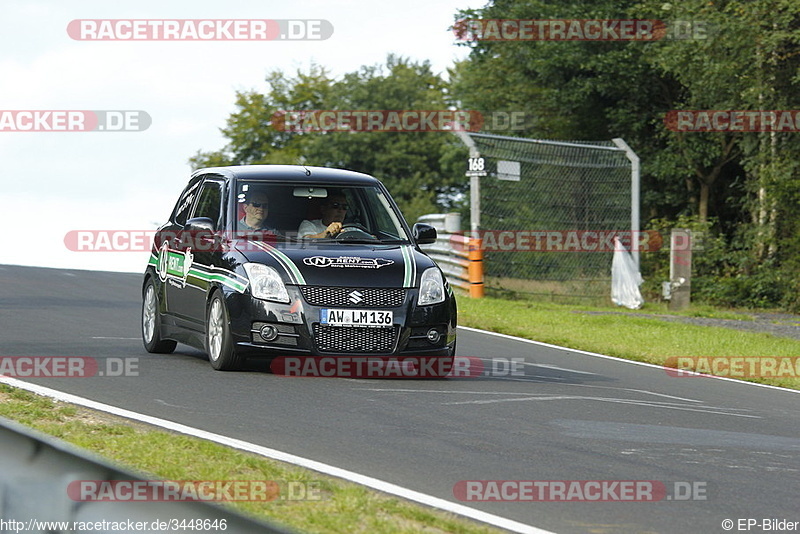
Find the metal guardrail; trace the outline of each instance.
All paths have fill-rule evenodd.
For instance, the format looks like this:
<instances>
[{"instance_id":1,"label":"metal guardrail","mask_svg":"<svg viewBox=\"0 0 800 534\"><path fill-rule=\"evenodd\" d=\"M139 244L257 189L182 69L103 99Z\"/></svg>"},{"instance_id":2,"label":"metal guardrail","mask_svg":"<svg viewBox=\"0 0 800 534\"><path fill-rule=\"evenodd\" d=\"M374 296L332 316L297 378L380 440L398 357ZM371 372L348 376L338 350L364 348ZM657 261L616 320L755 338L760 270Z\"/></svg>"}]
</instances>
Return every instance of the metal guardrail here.
<instances>
[{"instance_id":1,"label":"metal guardrail","mask_svg":"<svg viewBox=\"0 0 800 534\"><path fill-rule=\"evenodd\" d=\"M457 212L447 214L431 214L420 216L417 222L431 225L437 229L437 238L434 244L420 246L437 264L445 275L449 284L469 292L470 296L483 297L483 282L482 253L480 241L460 234L461 218Z\"/></svg>"},{"instance_id":2,"label":"metal guardrail","mask_svg":"<svg viewBox=\"0 0 800 534\"><path fill-rule=\"evenodd\" d=\"M13 421L0 417L0 532L56 534L90 531L116 533L126 531L155 532L181 529L159 528L171 521L217 521L218 526L224 521L225 528L193 530L216 530L234 534L264 533L269 534L287 534L291 531L249 518L215 504L197 501L163 502L121 501L75 501L68 495L68 485L76 481L150 480L121 469L104 460L51 436L37 432ZM140 530L114 528L132 523L146 523L147 528ZM75 523L92 524L85 530L74 530Z\"/></svg>"}]
</instances>

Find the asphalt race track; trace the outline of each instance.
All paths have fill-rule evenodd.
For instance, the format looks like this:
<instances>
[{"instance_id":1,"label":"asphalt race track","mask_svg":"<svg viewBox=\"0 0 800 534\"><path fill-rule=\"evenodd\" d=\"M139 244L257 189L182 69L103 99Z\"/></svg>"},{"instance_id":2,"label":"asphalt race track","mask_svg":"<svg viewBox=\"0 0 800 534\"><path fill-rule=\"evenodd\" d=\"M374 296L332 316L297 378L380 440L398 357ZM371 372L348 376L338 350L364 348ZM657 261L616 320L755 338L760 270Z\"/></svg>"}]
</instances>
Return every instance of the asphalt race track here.
<instances>
[{"instance_id":1,"label":"asphalt race track","mask_svg":"<svg viewBox=\"0 0 800 534\"><path fill-rule=\"evenodd\" d=\"M97 358L101 370L123 358L135 358L139 376L75 378L35 378L28 381L102 402L309 458L557 533L654 532L662 533L723 532L722 521L750 518L800 521L797 495L800 479L800 397L797 393L709 378L675 378L663 370L467 330L459 331L458 355L480 358L489 365L492 358L524 358L523 375L449 379L442 381L395 379L288 378L270 374L262 362L253 362L245 372L214 372L203 354L180 344L171 356L145 353L139 336L141 275L9 266L0 266L0 356L87 356ZM656 502L459 502L454 496L454 485L465 480L607 481L658 481L665 485L669 497ZM697 488L694 500L685 488Z\"/></svg>"}]
</instances>

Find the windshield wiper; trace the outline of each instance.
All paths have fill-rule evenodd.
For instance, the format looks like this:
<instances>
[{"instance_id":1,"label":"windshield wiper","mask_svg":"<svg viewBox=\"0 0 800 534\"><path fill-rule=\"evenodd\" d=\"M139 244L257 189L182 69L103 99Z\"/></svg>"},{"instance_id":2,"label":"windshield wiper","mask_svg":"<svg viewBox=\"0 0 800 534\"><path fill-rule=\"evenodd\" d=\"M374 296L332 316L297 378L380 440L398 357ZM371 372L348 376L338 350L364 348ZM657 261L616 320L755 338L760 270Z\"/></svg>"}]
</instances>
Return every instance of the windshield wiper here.
<instances>
[{"instance_id":1,"label":"windshield wiper","mask_svg":"<svg viewBox=\"0 0 800 534\"><path fill-rule=\"evenodd\" d=\"M373 245L377 244L381 244L381 241L376 238L371 239L354 239L338 240L334 240L335 242L343 244L369 244Z\"/></svg>"},{"instance_id":2,"label":"windshield wiper","mask_svg":"<svg viewBox=\"0 0 800 534\"><path fill-rule=\"evenodd\" d=\"M259 233L241 232L235 237L238 239L242 239L250 241L264 242L269 243L279 242L289 240L289 238L283 234L279 233Z\"/></svg>"}]
</instances>

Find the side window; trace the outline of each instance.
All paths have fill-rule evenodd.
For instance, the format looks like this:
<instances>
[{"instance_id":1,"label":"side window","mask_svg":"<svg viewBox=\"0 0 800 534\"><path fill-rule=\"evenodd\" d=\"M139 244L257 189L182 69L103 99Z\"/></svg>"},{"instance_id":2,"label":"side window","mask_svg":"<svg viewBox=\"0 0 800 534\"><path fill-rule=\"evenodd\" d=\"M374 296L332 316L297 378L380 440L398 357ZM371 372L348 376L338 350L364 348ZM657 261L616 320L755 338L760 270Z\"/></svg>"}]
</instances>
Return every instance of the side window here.
<instances>
[{"instance_id":1,"label":"side window","mask_svg":"<svg viewBox=\"0 0 800 534\"><path fill-rule=\"evenodd\" d=\"M367 226L371 226L368 215L363 208L362 195L360 191L357 190L350 194L345 193L346 202L348 205L348 209L347 214L344 220L346 222L355 222Z\"/></svg>"},{"instance_id":2,"label":"side window","mask_svg":"<svg viewBox=\"0 0 800 534\"><path fill-rule=\"evenodd\" d=\"M199 194L199 198L192 217L206 217L214 221L217 229L221 228L221 215L222 183L214 180L208 180L204 182Z\"/></svg>"},{"instance_id":3,"label":"side window","mask_svg":"<svg viewBox=\"0 0 800 534\"><path fill-rule=\"evenodd\" d=\"M187 220L199 186L202 182L201 178L197 177L192 180L183 192L179 198L172 215L171 220L178 225L184 226Z\"/></svg>"},{"instance_id":4,"label":"side window","mask_svg":"<svg viewBox=\"0 0 800 534\"><path fill-rule=\"evenodd\" d=\"M388 200L380 190L375 189L368 191L369 199L373 212L376 216L378 226L377 230L384 234L394 237L399 237L403 235L402 226Z\"/></svg>"}]
</instances>

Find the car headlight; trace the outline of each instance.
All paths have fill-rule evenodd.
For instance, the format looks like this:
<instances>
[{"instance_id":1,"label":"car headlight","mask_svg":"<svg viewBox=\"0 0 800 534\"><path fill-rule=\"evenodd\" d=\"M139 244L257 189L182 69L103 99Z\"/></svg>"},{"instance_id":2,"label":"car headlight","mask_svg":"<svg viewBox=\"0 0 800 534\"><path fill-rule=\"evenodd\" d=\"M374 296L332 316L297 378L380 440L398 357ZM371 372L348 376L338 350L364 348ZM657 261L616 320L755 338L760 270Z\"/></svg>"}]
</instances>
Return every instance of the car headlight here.
<instances>
[{"instance_id":1,"label":"car headlight","mask_svg":"<svg viewBox=\"0 0 800 534\"><path fill-rule=\"evenodd\" d=\"M258 263L245 263L243 266L249 279L251 292L253 297L266 300L284 303L291 302L285 286L279 274L274 268Z\"/></svg>"},{"instance_id":2,"label":"car headlight","mask_svg":"<svg viewBox=\"0 0 800 534\"><path fill-rule=\"evenodd\" d=\"M421 305L429 305L443 302L445 297L444 282L441 273L438 268L432 267L423 272L421 279L418 304Z\"/></svg>"}]
</instances>

